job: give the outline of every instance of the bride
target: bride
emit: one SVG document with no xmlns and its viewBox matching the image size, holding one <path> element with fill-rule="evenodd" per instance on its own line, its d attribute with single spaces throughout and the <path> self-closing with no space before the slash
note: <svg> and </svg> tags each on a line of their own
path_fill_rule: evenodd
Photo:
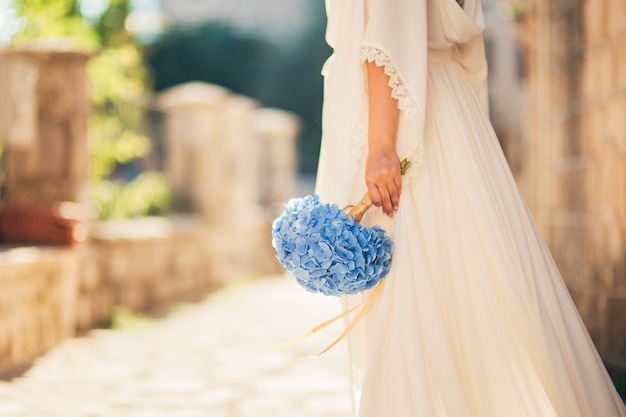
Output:
<svg viewBox="0 0 626 417">
<path fill-rule="evenodd" d="M 611 382 L 566 289 L 553 260 L 517 188 L 488 119 L 483 23 L 481 0 L 411 0 L 326 0 L 328 16 L 327 40 L 335 52 L 324 66 L 325 96 L 322 146 L 316 191 L 324 201 L 347 205 L 368 191 L 378 208 L 365 216 L 364 224 L 381 224 L 391 235 L 395 244 L 393 264 L 382 291 L 364 320 L 349 334 L 348 343 L 354 393 L 354 415 L 360 417 L 626 417 L 626 411 Z M 407 155 L 413 164 L 406 176 L 400 177 L 399 155 Z M 344 304 L 353 306 L 369 294 L 351 296 Z"/>
</svg>

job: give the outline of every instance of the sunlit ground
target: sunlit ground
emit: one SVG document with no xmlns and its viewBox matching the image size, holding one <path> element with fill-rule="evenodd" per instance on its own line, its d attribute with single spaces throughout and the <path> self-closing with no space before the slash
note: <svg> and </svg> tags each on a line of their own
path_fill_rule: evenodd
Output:
<svg viewBox="0 0 626 417">
<path fill-rule="evenodd" d="M 151 320 L 121 311 L 116 316 L 117 330 L 95 330 L 85 337 L 67 340 L 36 363 L 23 377 L 0 384 L 0 417 L 143 417 L 147 416 L 226 417 L 345 417 L 349 415 L 350 398 L 344 345 L 337 347 L 320 358 L 303 359 L 316 353 L 340 332 L 336 327 L 276 353 L 266 353 L 268 347 L 302 333 L 335 314 L 339 308 L 336 300 L 307 293 L 282 276 L 233 285 L 213 294 L 202 303 L 180 306 L 164 319 Z"/>
</svg>

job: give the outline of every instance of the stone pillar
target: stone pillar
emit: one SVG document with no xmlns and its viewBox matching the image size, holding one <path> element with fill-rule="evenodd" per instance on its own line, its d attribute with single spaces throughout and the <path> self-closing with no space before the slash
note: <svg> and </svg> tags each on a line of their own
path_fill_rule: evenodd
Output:
<svg viewBox="0 0 626 417">
<path fill-rule="evenodd" d="M 0 144 L 6 147 L 27 149 L 35 144 L 36 134 L 36 119 L 37 115 L 36 96 L 37 68 L 29 62 L 5 56 L 0 52 L 0 97 Z"/>
<path fill-rule="evenodd" d="M 270 205 L 284 202 L 293 197 L 296 191 L 297 159 L 296 143 L 300 127 L 299 119 L 293 114 L 278 109 L 258 109 L 255 116 L 255 128 L 257 136 L 259 151 L 259 163 L 260 173 L 259 177 L 260 201 L 262 205 Z"/>
<path fill-rule="evenodd" d="M 6 195 L 5 204 L 12 206 L 49 206 L 60 201 L 86 202 L 88 198 L 88 177 L 89 155 L 87 143 L 87 120 L 90 109 L 87 90 L 86 64 L 89 58 L 87 54 L 73 50 L 37 47 L 26 49 L 12 49 L 1 51 L 0 56 L 4 70 L 0 72 L 5 77 L 3 83 L 9 81 L 11 93 L 18 95 L 17 101 L 0 107 L 0 120 L 11 124 L 0 129 L 5 143 Z"/>
<path fill-rule="evenodd" d="M 234 209 L 233 216 L 237 221 L 243 217 L 247 216 L 249 211 L 259 201 L 259 191 L 257 186 L 258 170 L 258 144 L 255 139 L 253 125 L 254 113 L 258 106 L 256 101 L 244 96 L 232 96 L 227 103 L 228 136 L 227 145 L 227 157 L 230 161 L 228 169 L 229 173 L 223 177 L 228 183 L 230 190 L 229 199 Z"/>
<path fill-rule="evenodd" d="M 167 113 L 166 171 L 172 184 L 176 210 L 201 213 L 209 223 L 218 223 L 228 216 L 230 210 L 228 192 L 223 183 L 232 177 L 229 165 L 233 162 L 228 158 L 227 127 L 227 115 L 226 104 L 230 96 L 227 90 L 217 86 L 201 83 L 189 83 L 171 88 L 160 95 L 157 100 L 158 107 Z"/>
</svg>

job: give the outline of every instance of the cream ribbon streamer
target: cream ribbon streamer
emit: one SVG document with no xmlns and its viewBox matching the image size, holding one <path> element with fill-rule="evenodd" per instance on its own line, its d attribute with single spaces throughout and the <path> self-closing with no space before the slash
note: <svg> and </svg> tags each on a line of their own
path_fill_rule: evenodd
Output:
<svg viewBox="0 0 626 417">
<path fill-rule="evenodd" d="M 361 307 L 362 307 L 353 320 L 349 323 L 341 334 L 327 347 L 317 354 L 318 357 L 331 349 L 347 336 L 350 332 L 366 314 L 382 290 L 384 279 L 383 277 L 378 283 L 369 298 L 365 301 L 337 315 L 314 327 L 302 335 L 285 341 L 268 349 L 268 352 L 274 352 L 292 345 L 319 331 Z M 364 215 L 373 205 L 370 195 L 366 192 L 360 201 L 355 205 L 349 205 L 343 209 L 348 217 L 352 216 L 356 222 L 360 223 Z M 407 155 L 400 160 L 401 174 L 404 175 L 412 165 Z"/>
</svg>

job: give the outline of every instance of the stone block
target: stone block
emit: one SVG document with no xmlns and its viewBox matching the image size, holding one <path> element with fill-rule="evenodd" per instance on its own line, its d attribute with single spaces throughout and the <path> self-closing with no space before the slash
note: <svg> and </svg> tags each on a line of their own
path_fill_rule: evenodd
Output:
<svg viewBox="0 0 626 417">
<path fill-rule="evenodd" d="M 599 159 L 594 158 L 585 171 L 586 180 L 585 181 L 584 188 L 580 190 L 585 194 L 585 199 L 588 201 L 597 201 L 599 192 L 597 185 L 601 175 L 601 169 Z M 594 217 L 600 214 L 600 205 L 588 204 L 585 212 L 587 216 Z"/>
<path fill-rule="evenodd" d="M 623 254 L 624 250 L 622 237 L 620 231 L 620 227 L 616 224 L 602 224 L 588 230 L 586 234 L 586 257 L 591 268 L 588 278 L 590 290 L 611 293 L 619 289 L 619 285 L 618 274 L 624 271 L 624 263 Z"/>
<path fill-rule="evenodd" d="M 173 302 L 195 296 L 204 294 L 219 282 L 213 262 L 225 261 L 210 250 L 207 244 L 210 229 L 202 219 L 188 216 L 171 219 L 141 219 L 129 221 L 101 222 L 94 229 L 94 247 L 98 254 L 99 269 L 102 273 L 99 293 L 110 293 L 112 305 L 123 305 L 135 311 L 158 310 Z"/>
<path fill-rule="evenodd" d="M 36 86 L 38 75 L 38 71 L 32 63 L 9 56 L 3 56 L 0 50 L 0 91 L 4 91 L 0 98 L 0 144 L 17 149 L 28 150 L 36 141 L 36 121 L 37 117 L 36 94 Z"/>
<path fill-rule="evenodd" d="M 596 98 L 613 93 L 615 86 L 614 82 L 615 78 L 614 73 L 616 69 L 613 50 L 610 44 L 605 44 L 599 47 L 588 48 L 583 59 L 581 74 L 582 87 L 581 89 L 582 97 L 588 99 Z"/>
<path fill-rule="evenodd" d="M 267 205 L 285 202 L 294 196 L 297 167 L 296 152 L 296 142 L 300 127 L 300 121 L 295 115 L 282 110 L 265 108 L 256 110 L 254 117 L 254 126 L 259 152 L 259 158 L 261 159 L 258 186 L 261 191 L 259 204 Z"/>
<path fill-rule="evenodd" d="M 573 157 L 568 161 L 570 165 L 569 170 L 563 173 L 561 185 L 562 189 L 561 197 L 563 198 L 563 211 L 568 212 L 572 215 L 578 218 L 585 212 L 587 204 L 584 193 L 580 192 L 584 188 L 587 181 L 587 174 L 588 160 L 577 157 Z M 577 220 L 579 226 L 582 220 Z"/>
<path fill-rule="evenodd" d="M 585 32 L 585 41 L 588 43 L 594 43 L 603 40 L 608 34 L 607 22 L 609 13 L 612 13 L 610 8 L 601 6 L 598 1 L 583 1 L 583 25 Z"/>
<path fill-rule="evenodd" d="M 74 329 L 76 298 L 76 273 L 74 251 L 67 249 L 39 248 L 8 248 L 0 251 L 0 268 L 2 272 L 0 279 L 0 338 L 0 374 L 25 365 L 65 338 L 74 334 Z"/>
<path fill-rule="evenodd" d="M 231 145 L 229 138 L 229 111 L 228 104 L 231 92 L 223 88 L 205 83 L 189 83 L 171 88 L 160 95 L 157 101 L 158 106 L 167 113 L 167 145 L 168 149 L 166 165 L 168 176 L 171 180 L 176 203 L 178 210 L 203 214 L 208 222 L 218 223 L 228 216 L 233 207 L 229 204 L 228 185 L 233 181 L 232 168 L 237 162 L 236 155 L 228 150 Z"/>
<path fill-rule="evenodd" d="M 230 160 L 229 175 L 224 178 L 231 181 L 228 185 L 228 191 L 226 195 L 229 204 L 234 210 L 241 211 L 257 203 L 258 199 L 258 189 L 257 185 L 259 164 L 258 158 L 259 154 L 258 144 L 254 135 L 253 124 L 254 111 L 259 107 L 258 102 L 243 96 L 232 95 L 226 104 L 226 114 L 228 119 L 227 128 L 228 137 L 224 157 Z"/>
<path fill-rule="evenodd" d="M 566 228 L 566 237 L 567 241 L 565 247 L 565 259 L 564 257 L 565 268 L 570 279 L 574 280 L 579 283 L 584 282 L 586 277 L 584 276 L 585 266 L 585 258 L 584 254 L 585 250 L 585 242 L 584 225 L 580 224 L 569 224 Z"/>
<path fill-rule="evenodd" d="M 593 107 L 587 109 L 579 115 L 579 121 L 580 131 L 586 156 L 591 157 L 596 154 L 600 145 L 599 141 L 602 137 L 603 125 L 603 110 Z"/>
<path fill-rule="evenodd" d="M 616 216 L 624 218 L 626 217 L 626 154 L 621 154 L 617 156 L 618 160 L 617 167 L 617 171 L 615 177 L 615 189 L 616 191 L 614 199 L 614 204 Z M 626 251 L 626 240 L 624 247 Z"/>
<path fill-rule="evenodd" d="M 28 62 L 36 68 L 38 74 L 35 89 L 37 112 L 35 123 L 36 138 L 27 149 L 7 149 L 5 157 L 6 169 L 6 202 L 10 205 L 22 205 L 49 206 L 59 201 L 71 201 L 86 202 L 88 198 L 88 165 L 89 155 L 86 136 L 87 120 L 90 109 L 88 100 L 86 66 L 89 56 L 83 53 L 34 45 L 31 49 L 13 50 L 3 53 L 9 59 Z"/>
<path fill-rule="evenodd" d="M 624 93 L 615 97 L 605 105 L 603 113 L 603 136 L 608 143 L 607 145 L 613 147 L 615 153 L 619 153 L 622 150 L 626 150 L 626 93 Z M 626 45 L 624 45 L 624 49 L 626 49 Z"/>
<path fill-rule="evenodd" d="M 601 216 L 609 221 L 613 221 L 615 214 L 615 203 L 617 194 L 625 191 L 616 189 L 616 175 L 620 170 L 619 164 L 623 161 L 615 146 L 606 146 L 598 155 L 598 161 L 600 174 L 599 181 L 595 186 L 598 188 L 597 199 L 588 203 L 592 205 L 598 206 Z"/>
<path fill-rule="evenodd" d="M 568 100 L 568 86 L 567 73 L 563 71 L 563 66 L 564 58 L 558 59 L 552 55 L 552 57 L 550 76 L 551 83 L 550 88 L 550 93 L 548 97 L 546 97 L 549 103 L 549 110 L 556 112 L 567 112 L 567 106 L 571 104 L 571 100 Z"/>
<path fill-rule="evenodd" d="M 616 71 L 615 90 L 623 90 L 626 86 L 626 49 L 624 46 L 626 43 L 626 31 L 622 35 L 614 39 L 612 46 L 613 50 L 613 55 L 616 61 Z"/>
<path fill-rule="evenodd" d="M 567 125 L 566 120 L 562 122 L 554 123 L 550 132 L 550 138 L 549 143 L 550 149 L 550 153 L 555 159 L 559 160 L 565 158 L 569 156 L 567 143 L 570 139 L 567 135 Z"/>
<path fill-rule="evenodd" d="M 626 29 L 626 3 L 622 0 L 609 0 L 607 10 L 608 8 L 608 30 L 609 34 L 613 37 L 617 37 L 622 36 L 623 39 Z M 623 48 L 623 42 L 622 45 Z"/>
<path fill-rule="evenodd" d="M 618 178 L 622 169 L 621 164 L 623 157 L 615 152 L 609 147 L 603 147 L 595 156 L 585 168 L 585 180 L 581 185 L 580 194 L 584 208 L 582 214 L 590 221 L 601 224 L 603 223 L 612 222 L 617 212 L 620 191 L 617 187 L 620 181 Z"/>
</svg>

